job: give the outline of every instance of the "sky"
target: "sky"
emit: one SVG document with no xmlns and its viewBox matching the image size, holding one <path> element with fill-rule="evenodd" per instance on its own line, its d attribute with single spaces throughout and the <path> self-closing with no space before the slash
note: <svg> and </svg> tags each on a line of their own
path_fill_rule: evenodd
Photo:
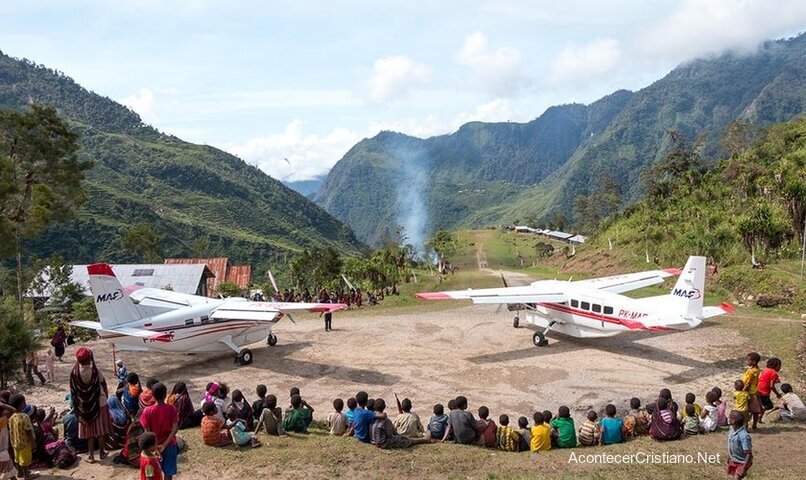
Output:
<svg viewBox="0 0 806 480">
<path fill-rule="evenodd" d="M 799 0 L 693 0 L 435 1 L 228 1 L 196 0 L 38 1 L 0 0 L 0 51 L 58 69 L 88 89 L 129 106 L 153 127 L 189 141 L 216 146 L 235 154 L 282 181 L 306 180 L 325 174 L 354 144 L 383 130 L 393 130 L 424 138 L 454 132 L 466 121 L 530 121 L 551 106 L 574 102 L 589 103 L 620 88 L 637 90 L 662 77 L 680 63 L 729 51 L 751 54 L 764 40 L 792 36 L 806 29 L 806 2 Z"/>
</svg>

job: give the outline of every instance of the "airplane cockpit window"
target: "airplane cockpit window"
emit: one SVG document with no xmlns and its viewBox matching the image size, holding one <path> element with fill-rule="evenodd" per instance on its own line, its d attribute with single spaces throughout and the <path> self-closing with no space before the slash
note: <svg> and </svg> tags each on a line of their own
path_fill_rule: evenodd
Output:
<svg viewBox="0 0 806 480">
<path fill-rule="evenodd" d="M 604 309 L 604 314 L 613 314 L 613 307 L 609 306 L 605 306 Z"/>
<path fill-rule="evenodd" d="M 590 310 L 590 303 L 588 302 L 583 302 L 585 301 L 581 302 L 581 308 L 584 310 Z"/>
<path fill-rule="evenodd" d="M 573 300 L 573 299 L 570 301 L 571 307 L 578 308 L 579 306 L 579 301 L 577 300 Z"/>
<path fill-rule="evenodd" d="M 592 307 L 592 311 L 596 313 L 601 313 L 602 309 L 601 305 L 595 304 L 593 304 Z"/>
</svg>

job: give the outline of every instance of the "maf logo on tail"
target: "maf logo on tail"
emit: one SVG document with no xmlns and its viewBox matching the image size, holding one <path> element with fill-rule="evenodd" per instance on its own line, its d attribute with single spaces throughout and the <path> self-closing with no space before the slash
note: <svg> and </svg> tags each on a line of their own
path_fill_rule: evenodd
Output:
<svg viewBox="0 0 806 480">
<path fill-rule="evenodd" d="M 96 296 L 95 303 L 110 302 L 121 299 L 124 295 L 122 289 L 118 289 L 114 292 L 107 293 Z"/>
<path fill-rule="evenodd" d="M 687 298 L 691 300 L 695 300 L 701 298 L 701 291 L 698 289 L 687 290 L 678 288 L 676 288 L 672 291 L 672 295 Z"/>
</svg>

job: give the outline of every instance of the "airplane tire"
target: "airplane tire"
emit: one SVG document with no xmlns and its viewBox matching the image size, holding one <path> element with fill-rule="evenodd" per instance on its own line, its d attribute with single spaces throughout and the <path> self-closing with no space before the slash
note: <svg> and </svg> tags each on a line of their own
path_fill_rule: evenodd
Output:
<svg viewBox="0 0 806 480">
<path fill-rule="evenodd" d="M 250 349 L 244 348 L 239 352 L 238 356 L 238 360 L 239 364 L 243 365 L 247 365 L 252 363 L 253 359 L 253 355 Z"/>
<path fill-rule="evenodd" d="M 267 342 L 268 346 L 275 346 L 277 343 L 277 336 L 273 334 L 269 334 L 269 335 L 267 338 Z"/>
<path fill-rule="evenodd" d="M 513 320 L 513 327 L 515 328 L 519 328 L 519 317 L 517 316 L 515 316 Z"/>
<path fill-rule="evenodd" d="M 535 332 L 533 336 L 533 342 L 535 346 L 539 346 L 540 347 L 548 345 L 548 340 L 547 340 L 542 332 Z"/>
</svg>

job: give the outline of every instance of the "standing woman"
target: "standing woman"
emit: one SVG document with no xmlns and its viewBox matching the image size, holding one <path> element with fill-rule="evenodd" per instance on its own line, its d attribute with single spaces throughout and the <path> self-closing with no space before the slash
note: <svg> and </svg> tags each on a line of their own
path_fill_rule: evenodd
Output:
<svg viewBox="0 0 806 480">
<path fill-rule="evenodd" d="M 51 340 L 51 345 L 54 347 L 55 355 L 62 362 L 62 357 L 65 352 L 65 345 L 67 338 L 63 325 L 58 325 L 57 329 L 53 336 Z"/>
<path fill-rule="evenodd" d="M 110 414 L 107 406 L 108 390 L 106 382 L 102 374 L 97 367 L 90 349 L 82 347 L 76 351 L 77 361 L 71 373 L 70 380 L 70 389 L 74 406 L 79 422 L 79 438 L 88 440 L 88 463 L 95 463 L 94 452 L 94 442 L 97 437 L 100 459 L 106 458 L 107 453 L 104 449 L 106 437 L 112 430 Z"/>
</svg>

